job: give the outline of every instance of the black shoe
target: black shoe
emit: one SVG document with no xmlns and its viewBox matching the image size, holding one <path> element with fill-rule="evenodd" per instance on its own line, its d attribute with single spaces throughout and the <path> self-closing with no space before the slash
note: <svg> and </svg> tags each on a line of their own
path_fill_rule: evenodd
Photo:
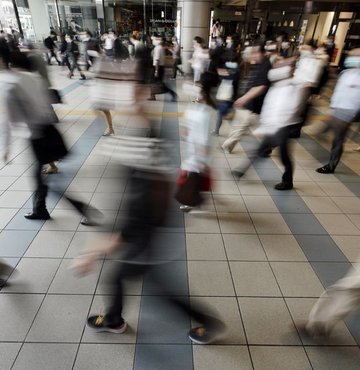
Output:
<svg viewBox="0 0 360 370">
<path fill-rule="evenodd" d="M 293 185 L 292 183 L 282 182 L 277 184 L 273 187 L 277 190 L 289 190 L 293 189 Z"/>
<path fill-rule="evenodd" d="M 178 95 L 176 94 L 172 94 L 172 102 L 177 102 L 178 98 Z"/>
<path fill-rule="evenodd" d="M 86 80 L 86 76 L 85 75 L 81 75 L 80 80 Z"/>
<path fill-rule="evenodd" d="M 47 220 L 51 218 L 49 213 L 46 209 L 40 212 L 30 212 L 24 215 L 25 218 L 32 220 Z"/>
<path fill-rule="evenodd" d="M 108 325 L 110 324 L 106 322 L 106 316 L 99 314 L 100 315 L 92 316 L 88 317 L 87 321 L 87 325 L 91 328 L 96 330 L 98 332 L 108 332 L 116 334 L 120 334 L 124 333 L 127 329 L 128 326 L 126 322 L 124 322 L 121 324 L 116 326 L 114 325 Z"/>
<path fill-rule="evenodd" d="M 6 284 L 6 280 L 1 278 L 0 279 L 0 288 L 4 287 Z"/>
<path fill-rule="evenodd" d="M 317 169 L 316 168 L 316 172 L 323 174 L 330 174 L 334 173 L 334 169 L 332 169 L 328 166 L 330 165 L 326 165 L 324 166 Z"/>
<path fill-rule="evenodd" d="M 233 170 L 232 172 L 231 170 L 231 173 L 235 178 L 240 179 L 243 175 L 244 177 L 244 172 L 237 170 Z"/>
</svg>

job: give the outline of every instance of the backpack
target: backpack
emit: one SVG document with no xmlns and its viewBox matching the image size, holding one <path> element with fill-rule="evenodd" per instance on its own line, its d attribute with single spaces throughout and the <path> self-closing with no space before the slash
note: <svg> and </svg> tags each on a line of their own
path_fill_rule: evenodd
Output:
<svg viewBox="0 0 360 370">
<path fill-rule="evenodd" d="M 53 47 L 53 41 L 49 35 L 46 39 L 45 37 L 44 44 L 44 46 L 49 49 L 52 49 Z"/>
</svg>

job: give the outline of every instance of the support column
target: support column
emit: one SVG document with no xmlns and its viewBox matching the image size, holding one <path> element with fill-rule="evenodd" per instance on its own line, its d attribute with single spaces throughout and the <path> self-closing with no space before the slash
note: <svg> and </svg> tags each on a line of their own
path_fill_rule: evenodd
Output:
<svg viewBox="0 0 360 370">
<path fill-rule="evenodd" d="M 41 41 L 49 35 L 50 29 L 49 16 L 46 3 L 42 0 L 28 0 L 29 8 L 31 13 L 33 26 L 34 28 L 36 39 L 39 43 Z"/>
<path fill-rule="evenodd" d="M 178 0 L 178 6 L 181 10 L 181 36 L 182 54 L 183 70 L 187 73 L 191 72 L 191 67 L 187 61 L 192 57 L 193 51 L 193 40 L 195 36 L 201 36 L 207 45 L 210 32 L 210 22 L 211 8 L 213 5 L 213 0 L 201 0 L 197 1 L 187 0 Z"/>
</svg>

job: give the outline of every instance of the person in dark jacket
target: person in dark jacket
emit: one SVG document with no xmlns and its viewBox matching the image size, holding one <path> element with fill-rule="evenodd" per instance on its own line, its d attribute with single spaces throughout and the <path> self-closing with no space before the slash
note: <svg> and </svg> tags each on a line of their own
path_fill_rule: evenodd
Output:
<svg viewBox="0 0 360 370">
<path fill-rule="evenodd" d="M 66 34 L 65 40 L 67 44 L 66 45 L 67 47 L 65 53 L 65 63 L 68 67 L 69 71 L 68 77 L 71 79 L 74 75 L 74 71 L 76 68 L 79 72 L 81 77 L 80 78 L 81 80 L 85 80 L 86 78 L 84 74 L 82 72 L 78 64 L 79 50 L 77 43 L 74 40 L 73 36 L 67 35 Z"/>
<path fill-rule="evenodd" d="M 48 50 L 48 52 L 46 54 L 48 64 L 51 65 L 51 59 L 53 56 L 60 67 L 61 63 L 61 62 L 57 57 L 55 50 L 57 47 L 55 41 L 57 37 L 56 33 L 53 31 L 52 30 L 50 34 L 44 41 L 44 45 Z"/>
</svg>

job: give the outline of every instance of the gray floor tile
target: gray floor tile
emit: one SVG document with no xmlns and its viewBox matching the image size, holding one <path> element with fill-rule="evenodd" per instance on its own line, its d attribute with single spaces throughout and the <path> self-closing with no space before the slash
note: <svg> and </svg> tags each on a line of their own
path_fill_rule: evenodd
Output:
<svg viewBox="0 0 360 370">
<path fill-rule="evenodd" d="M 103 174 L 105 170 L 104 166 L 89 165 L 87 166 L 84 165 L 78 172 L 77 175 L 77 177 L 83 177 L 88 178 L 88 177 L 92 178 L 101 177 Z"/>
<path fill-rule="evenodd" d="M 188 260 L 226 260 L 226 257 L 224 248 L 223 241 L 220 234 L 186 234 L 186 242 L 187 256 Z"/>
<path fill-rule="evenodd" d="M 324 287 L 328 287 L 334 284 L 338 280 L 344 277 L 347 273 L 351 267 L 351 264 L 347 262 L 312 262 L 311 265 L 318 277 Z"/>
<path fill-rule="evenodd" d="M 269 195 L 268 191 L 261 181 L 247 180 L 245 181 L 239 181 L 238 186 L 242 195 Z"/>
<path fill-rule="evenodd" d="M 303 262 L 270 262 L 276 278 L 278 282 L 283 295 L 287 297 L 318 297 L 323 292 L 324 288 L 309 263 Z"/>
<path fill-rule="evenodd" d="M 255 229 L 251 219 L 247 213 L 219 213 L 218 215 L 221 231 L 223 233 L 240 233 L 251 234 L 251 233 L 255 234 Z"/>
<path fill-rule="evenodd" d="M 272 369 L 281 370 L 308 370 L 312 369 L 308 359 L 304 350 L 302 347 L 270 346 L 251 346 L 250 349 L 251 356 L 253 361 L 255 370 L 274 370 Z"/>
<path fill-rule="evenodd" d="M 281 293 L 276 281 L 273 273 L 268 262 L 231 262 L 230 265 L 232 277 L 234 281 L 236 293 L 237 296 L 270 296 L 274 297 L 281 296 Z"/>
<path fill-rule="evenodd" d="M 73 210 L 57 210 L 57 209 L 51 212 L 51 219 L 45 222 L 43 226 L 42 230 L 57 231 L 55 230 L 64 231 L 75 231 L 78 227 L 80 223 L 82 216 Z"/>
<path fill-rule="evenodd" d="M 8 190 L 3 193 L 0 197 L 0 207 L 5 208 L 21 208 L 25 203 L 31 196 L 33 192 L 27 191 L 12 191 Z"/>
<path fill-rule="evenodd" d="M 233 296 L 235 294 L 227 262 L 217 261 L 188 261 L 189 286 L 190 294 L 192 295 L 209 296 Z M 208 284 L 210 280 L 213 284 Z"/>
<path fill-rule="evenodd" d="M 213 196 L 217 212 L 227 212 L 225 213 L 234 212 L 247 212 L 245 204 L 241 195 L 222 195 L 214 194 Z"/>
<path fill-rule="evenodd" d="M 244 325 L 249 344 L 280 345 L 298 345 L 301 343 L 291 318 L 284 301 L 282 298 L 238 298 L 240 305 L 241 313 L 244 321 Z"/>
<path fill-rule="evenodd" d="M 135 345 L 103 344 L 81 344 L 79 350 L 75 364 L 74 369 L 79 370 L 87 370 L 110 369 L 116 369 L 120 368 L 124 370 L 132 370 L 134 361 Z"/>
<path fill-rule="evenodd" d="M 82 339 L 82 343 L 136 343 L 137 337 L 141 297 L 125 296 L 124 301 L 123 316 L 128 324 L 128 328 L 126 332 L 120 335 L 119 334 L 105 333 L 98 333 L 86 326 Z M 111 296 L 95 296 L 95 297 L 90 310 L 90 315 L 97 315 L 101 313 L 104 314 L 111 303 Z M 82 322 L 85 322 L 86 317 L 84 317 Z"/>
<path fill-rule="evenodd" d="M 101 178 L 96 189 L 96 192 L 101 193 L 120 193 L 124 192 L 126 183 L 127 182 L 121 179 L 120 179 Z"/>
<path fill-rule="evenodd" d="M 233 195 L 238 195 L 240 194 L 239 189 L 234 181 L 213 181 L 213 194 L 221 194 L 226 195 L 224 194 Z"/>
<path fill-rule="evenodd" d="M 303 252 L 293 235 L 260 235 L 259 237 L 260 239 L 269 261 L 307 261 L 306 257 Z"/>
<path fill-rule="evenodd" d="M 122 202 L 123 193 L 119 193 L 109 192 L 107 193 L 94 193 L 94 194 L 91 200 L 91 206 L 92 206 L 100 210 L 118 210 L 120 206 L 121 200 Z"/>
<path fill-rule="evenodd" d="M 162 345 L 152 344 L 150 345 L 137 345 L 135 359 L 134 370 L 163 370 L 167 369 L 176 370 L 193 370 L 192 345 Z"/>
<path fill-rule="evenodd" d="M 25 343 L 20 352 L 12 369 L 17 370 L 31 370 L 46 369 L 67 370 L 73 367 L 72 366 L 76 355 L 78 344 L 67 344 L 29 343 Z"/>
<path fill-rule="evenodd" d="M 27 294 L 4 294 L 3 291 L 0 295 L 0 311 L 2 314 L 0 317 L 1 332 L 0 330 L 0 341 L 23 341 L 32 323 L 44 297 L 43 295 Z"/>
<path fill-rule="evenodd" d="M 19 211 L 16 209 L 12 208 L 7 209 L 3 208 L 5 209 L 0 209 L 0 229 L 3 229 L 12 219 L 16 214 Z"/>
<path fill-rule="evenodd" d="M 46 293 L 51 283 L 60 264 L 61 260 L 57 259 L 29 258 L 22 258 L 16 268 L 16 272 L 11 277 L 11 285 L 4 287 L 3 291 L 7 292 L 28 293 Z"/>
<path fill-rule="evenodd" d="M 255 226 L 256 230 L 259 234 L 291 234 L 290 230 L 284 219 L 286 215 L 282 215 L 277 213 L 251 213 L 251 218 Z"/>
<path fill-rule="evenodd" d="M 27 257 L 34 257 L 57 258 L 63 258 L 65 254 L 74 235 L 74 232 L 54 231 L 39 231 L 35 238 L 32 242 L 24 256 Z"/>
<path fill-rule="evenodd" d="M 332 238 L 336 243 L 342 252 L 350 262 L 360 262 L 360 258 L 359 245 L 360 240 L 359 236 L 351 236 L 331 235 Z"/>
<path fill-rule="evenodd" d="M 296 326 L 299 328 L 308 320 L 309 314 L 312 308 L 315 304 L 317 300 L 316 298 L 286 298 L 286 302 L 289 308 L 292 317 L 294 321 Z M 356 343 L 353 338 L 345 324 L 341 320 L 336 326 L 333 331 L 331 336 L 327 339 L 323 340 L 321 344 L 328 345 L 355 345 Z M 317 345 L 320 343 L 304 335 L 299 331 L 302 341 L 306 345 Z"/>
<path fill-rule="evenodd" d="M 323 197 L 316 196 L 312 197 L 303 197 L 304 202 L 305 202 L 313 214 L 314 213 L 342 213 L 342 210 L 328 197 Z"/>
<path fill-rule="evenodd" d="M 243 195 L 243 198 L 247 208 L 248 212 L 252 213 L 261 212 L 265 213 L 266 212 L 271 212 L 273 213 L 278 211 L 278 210 L 274 202 L 270 196 L 259 196 Z"/>
<path fill-rule="evenodd" d="M 185 226 L 187 233 L 212 233 L 219 234 L 220 232 L 219 224 L 217 219 L 216 214 L 190 214 L 185 214 Z"/>
<path fill-rule="evenodd" d="M 228 297 L 198 297 L 194 298 L 191 298 L 192 307 L 196 308 L 197 310 L 219 319 L 225 324 L 225 330 L 216 341 L 216 344 L 237 345 L 246 344 L 246 340 L 243 326 L 240 314 L 238 303 L 236 298 Z M 193 322 L 192 325 L 194 327 L 198 326 L 199 323 Z"/>
<path fill-rule="evenodd" d="M 6 190 L 16 181 L 18 177 L 14 176 L 10 177 L 6 177 L 2 176 L 1 178 L 0 176 L 0 190 Z"/>
<path fill-rule="evenodd" d="M 86 231 L 76 232 L 70 243 L 70 244 L 65 254 L 65 258 L 75 258 L 88 251 L 93 246 L 99 245 L 107 241 L 110 236 L 110 234 L 104 232 L 100 232 L 92 231 L 93 229 L 91 226 L 90 231 Z"/>
<path fill-rule="evenodd" d="M 10 369 L 20 349 L 22 343 L 0 343 L 0 353 L 1 363 L 0 367 L 5 370 Z"/>
<path fill-rule="evenodd" d="M 332 197 L 335 196 L 353 196 L 354 194 L 343 184 L 337 181 L 335 182 L 327 182 L 319 183 L 320 187 L 326 192 L 326 194 Z"/>
<path fill-rule="evenodd" d="M 333 370 L 338 369 L 355 370 L 359 370 L 360 358 L 360 349 L 357 347 L 348 347 L 338 348 L 334 349 L 333 347 L 306 347 L 306 351 L 309 357 L 311 363 L 314 369 L 319 370 Z"/>
<path fill-rule="evenodd" d="M 346 258 L 330 236 L 326 235 L 296 235 L 295 237 L 302 249 L 304 253 L 309 261 L 330 261 L 343 262 L 347 261 Z"/>
<path fill-rule="evenodd" d="M 104 210 L 100 211 L 102 212 L 103 216 L 101 220 L 101 224 L 97 226 L 90 226 L 82 225 L 80 224 L 77 230 L 82 232 L 85 231 L 92 231 L 97 232 L 107 230 L 112 230 L 114 226 L 118 213 L 118 211 Z"/>
<path fill-rule="evenodd" d="M 0 257 L 22 257 L 37 233 L 37 231 L 21 231 L 3 230 L 0 235 Z"/>
<path fill-rule="evenodd" d="M 253 261 L 266 261 L 267 259 L 259 239 L 258 235 L 240 234 L 222 234 L 225 245 L 228 260 Z"/>
<path fill-rule="evenodd" d="M 45 299 L 39 311 L 28 335 L 25 341 L 32 342 L 79 342 L 80 340 L 92 298 L 91 296 L 57 295 L 48 295 Z"/>
<path fill-rule="evenodd" d="M 98 280 L 100 275 L 101 265 L 100 263 L 95 266 L 92 272 L 84 276 L 78 276 L 75 270 L 72 269 L 73 260 L 63 260 L 60 265 L 58 270 L 50 286 L 49 291 L 50 294 L 94 294 Z"/>
<path fill-rule="evenodd" d="M 282 213 L 311 213 L 311 212 L 301 197 L 297 196 L 279 196 L 273 195 L 272 198 L 278 210 Z"/>
<path fill-rule="evenodd" d="M 41 220 L 29 220 L 25 218 L 24 217 L 25 214 L 31 211 L 31 208 L 23 208 L 19 210 L 10 210 L 6 209 L 6 211 L 13 211 L 11 212 L 11 216 L 9 219 L 10 222 L 7 224 L 6 229 L 11 230 L 40 230 L 43 225 L 44 225 L 45 221 Z M 1 212 L 2 210 L 0 208 L 0 228 L 1 226 Z"/>
<path fill-rule="evenodd" d="M 160 344 L 165 343 L 170 344 L 186 344 L 190 342 L 187 336 L 190 327 L 190 319 L 188 315 L 179 310 L 177 306 L 173 305 L 167 297 L 143 296 L 141 302 L 139 326 L 138 330 L 137 343 L 144 344 Z M 183 305 L 187 305 L 188 299 L 186 298 L 181 297 L 177 298 L 181 303 Z"/>
<path fill-rule="evenodd" d="M 91 199 L 93 195 L 93 193 L 87 192 L 89 193 L 83 192 L 66 192 L 66 196 L 67 196 L 72 199 L 77 199 L 75 200 L 80 201 L 87 205 L 89 204 Z M 74 211 L 74 208 L 72 204 L 67 200 L 65 196 L 62 196 L 57 203 L 55 209 L 70 210 Z"/>
<path fill-rule="evenodd" d="M 283 214 L 283 217 L 288 226 L 293 234 L 319 235 L 323 235 L 328 234 L 324 228 L 314 215 L 310 214 Z"/>
<path fill-rule="evenodd" d="M 99 178 L 82 178 L 78 177 L 80 178 L 75 178 L 70 184 L 67 190 L 71 192 L 94 192 L 99 182 Z"/>
<path fill-rule="evenodd" d="M 211 369 L 234 370 L 251 370 L 252 366 L 247 346 L 223 346 L 213 345 L 211 346 L 193 346 L 194 366 L 194 370 L 207 370 Z"/>
</svg>

